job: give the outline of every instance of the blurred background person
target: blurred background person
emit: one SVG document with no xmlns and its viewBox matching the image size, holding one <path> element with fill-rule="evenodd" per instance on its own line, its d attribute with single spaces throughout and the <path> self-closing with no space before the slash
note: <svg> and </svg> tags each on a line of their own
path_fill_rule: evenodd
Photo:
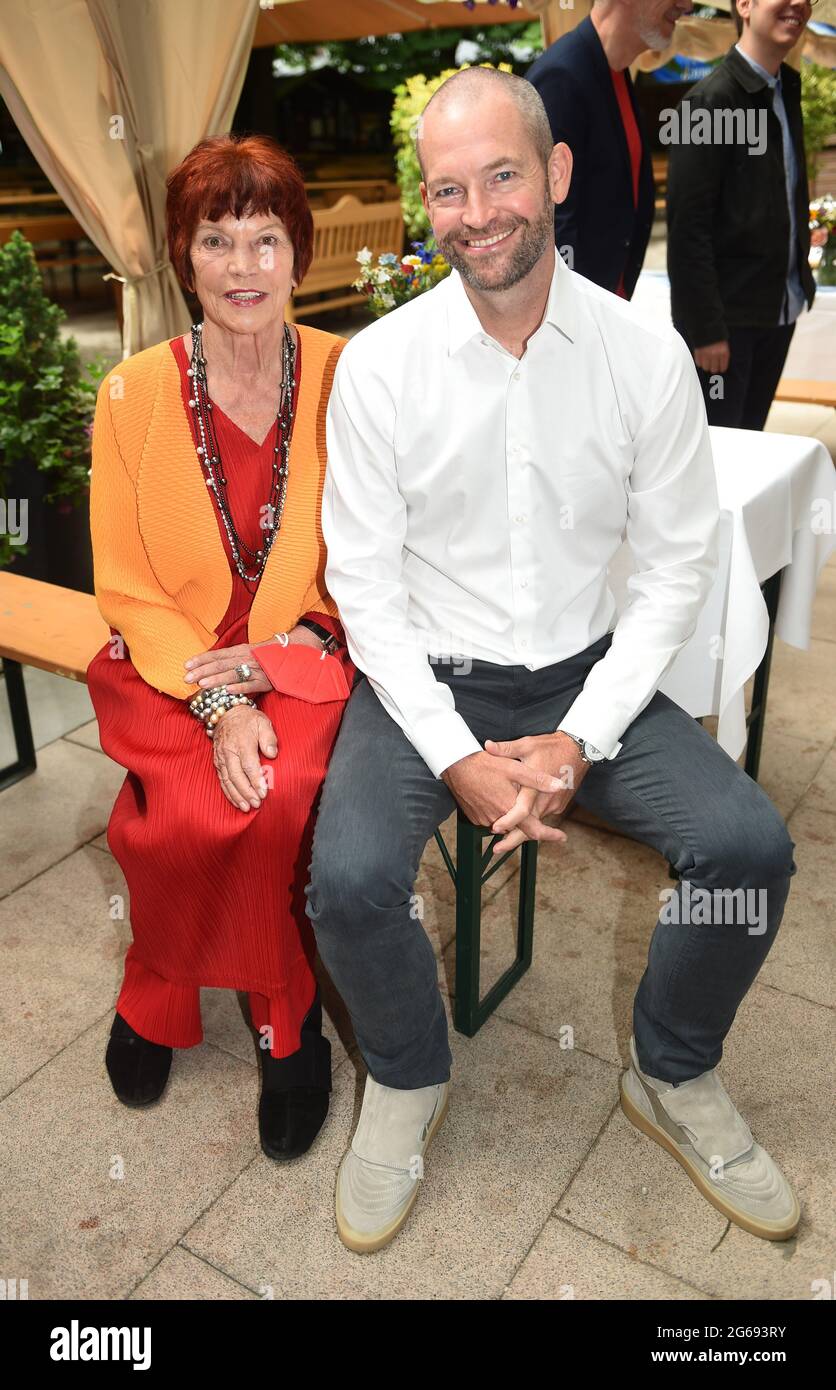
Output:
<svg viewBox="0 0 836 1390">
<path fill-rule="evenodd" d="M 810 247 L 808 178 L 806 171 L 799 72 L 784 62 L 811 16 L 810 0 L 739 0 L 733 14 L 740 37 L 714 70 L 691 89 L 684 100 L 691 123 L 699 111 L 712 112 L 712 143 L 698 144 L 682 140 L 683 102 L 679 104 L 679 140 L 670 147 L 667 206 L 667 260 L 673 322 L 693 351 L 710 424 L 762 430 L 785 364 L 798 315 L 813 304 L 816 286 L 808 261 Z M 742 114 L 741 127 L 752 133 L 744 140 L 719 139 L 721 125 L 714 112 Z"/>
<path fill-rule="evenodd" d="M 642 123 L 629 66 L 643 51 L 667 49 L 680 16 L 694 10 L 689 0 L 597 0 L 587 18 L 541 53 L 526 75 L 544 101 L 555 143 L 567 143 L 574 159 L 568 197 L 555 208 L 555 241 L 571 269 L 622 297 L 631 298 L 640 274 L 654 219 L 655 198 L 650 141 Z"/>
</svg>

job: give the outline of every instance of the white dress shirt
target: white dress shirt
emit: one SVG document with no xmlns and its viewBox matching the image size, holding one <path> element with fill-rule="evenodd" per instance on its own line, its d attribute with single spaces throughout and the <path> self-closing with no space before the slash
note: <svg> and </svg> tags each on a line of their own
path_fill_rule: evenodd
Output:
<svg viewBox="0 0 836 1390">
<path fill-rule="evenodd" d="M 557 256 L 545 315 L 519 360 L 485 332 L 455 270 L 442 284 L 370 325 L 347 343 L 339 359 L 327 413 L 327 462 L 321 525 L 327 549 L 326 584 L 338 606 L 352 659 L 435 776 L 481 747 L 455 706 L 451 687 L 436 679 L 428 656 L 453 658 L 465 673 L 469 657 L 536 670 L 581 652 L 613 629 L 612 646 L 594 666 L 559 726 L 615 757 L 621 735 L 649 701 L 694 627 L 717 567 L 718 498 L 704 403 L 691 353 L 676 330 L 648 323 L 634 306 L 575 273 Z M 626 531 L 638 570 L 628 581 L 632 601 L 618 621 L 606 570 Z"/>
</svg>

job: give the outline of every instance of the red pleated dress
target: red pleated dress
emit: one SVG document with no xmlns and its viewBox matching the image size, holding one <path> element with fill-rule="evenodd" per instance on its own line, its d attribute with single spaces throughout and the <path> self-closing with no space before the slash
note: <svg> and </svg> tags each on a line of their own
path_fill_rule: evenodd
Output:
<svg viewBox="0 0 836 1390">
<path fill-rule="evenodd" d="M 132 935 L 117 1010 L 143 1038 L 182 1049 L 202 1042 L 199 987 L 222 987 L 248 991 L 254 1027 L 271 1026 L 271 1055 L 281 1058 L 299 1050 L 301 1024 L 315 996 L 313 931 L 304 910 L 316 804 L 345 707 L 343 698 L 316 703 L 274 690 L 256 695 L 256 705 L 270 718 L 277 736 L 278 756 L 260 761 L 273 772 L 273 785 L 258 808 L 242 812 L 225 798 L 213 763 L 212 743 L 184 701 L 155 690 L 135 670 L 126 646 L 123 659 L 113 659 L 107 642 L 88 666 L 88 684 L 105 753 L 128 770 L 108 822 L 107 842 L 129 885 Z M 276 427 L 259 446 L 214 404 L 214 424 L 227 483 L 227 494 L 236 530 L 254 550 L 263 542 L 259 511 L 269 496 Z M 232 574 L 232 597 L 216 633 L 216 649 L 247 643 L 247 621 L 256 586 L 247 587 L 235 567 L 226 531 L 216 508 L 218 527 Z M 355 674 L 339 621 L 325 612 L 308 614 L 343 642 L 338 655 L 349 691 Z M 180 369 L 183 403 L 197 444 L 184 344 L 179 336 L 170 345 Z M 296 355 L 296 395 L 302 366 L 300 343 Z"/>
</svg>

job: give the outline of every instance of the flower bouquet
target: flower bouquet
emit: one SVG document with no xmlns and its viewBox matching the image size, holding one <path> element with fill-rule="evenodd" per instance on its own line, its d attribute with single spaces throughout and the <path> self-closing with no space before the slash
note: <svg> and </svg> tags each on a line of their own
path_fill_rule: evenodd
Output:
<svg viewBox="0 0 836 1390">
<path fill-rule="evenodd" d="M 353 288 L 367 297 L 369 307 L 376 317 L 380 317 L 435 286 L 450 273 L 450 267 L 432 241 L 412 243 L 414 254 L 401 258 L 390 252 L 381 254 L 376 265 L 372 265 L 373 255 L 368 247 L 361 248 L 356 258 L 361 267 L 361 273 L 353 283 Z"/>
<path fill-rule="evenodd" d="M 810 218 L 809 223 L 812 242 L 809 259 L 819 285 L 836 285 L 836 199 L 830 194 L 825 194 L 810 203 L 809 212 Z"/>
</svg>

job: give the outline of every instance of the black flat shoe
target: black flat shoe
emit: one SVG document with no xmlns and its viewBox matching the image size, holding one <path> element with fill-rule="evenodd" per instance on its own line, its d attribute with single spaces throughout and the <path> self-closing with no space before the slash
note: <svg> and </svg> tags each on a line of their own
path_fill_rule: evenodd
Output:
<svg viewBox="0 0 836 1390">
<path fill-rule="evenodd" d="M 258 1114 L 259 1132 L 262 1150 L 270 1158 L 280 1161 L 292 1160 L 307 1152 L 322 1127 L 329 1108 L 331 1084 L 331 1043 L 321 1035 L 321 1008 L 318 995 L 302 1026 L 300 1050 L 288 1057 L 276 1059 L 265 1049 L 260 1049 L 262 1085 Z"/>
<path fill-rule="evenodd" d="M 165 1089 L 172 1062 L 172 1048 L 147 1041 L 136 1032 L 117 1011 L 114 1018 L 105 1059 L 105 1063 L 115 1094 L 122 1103 L 132 1108 L 146 1107 L 159 1099 Z"/>
<path fill-rule="evenodd" d="M 259 1105 L 259 1132 L 262 1150 L 271 1159 L 282 1161 L 295 1159 L 308 1151 L 324 1123 L 329 1108 L 330 1094 L 328 1089 L 309 1087 L 295 1087 L 288 1090 L 262 1094 Z"/>
</svg>

